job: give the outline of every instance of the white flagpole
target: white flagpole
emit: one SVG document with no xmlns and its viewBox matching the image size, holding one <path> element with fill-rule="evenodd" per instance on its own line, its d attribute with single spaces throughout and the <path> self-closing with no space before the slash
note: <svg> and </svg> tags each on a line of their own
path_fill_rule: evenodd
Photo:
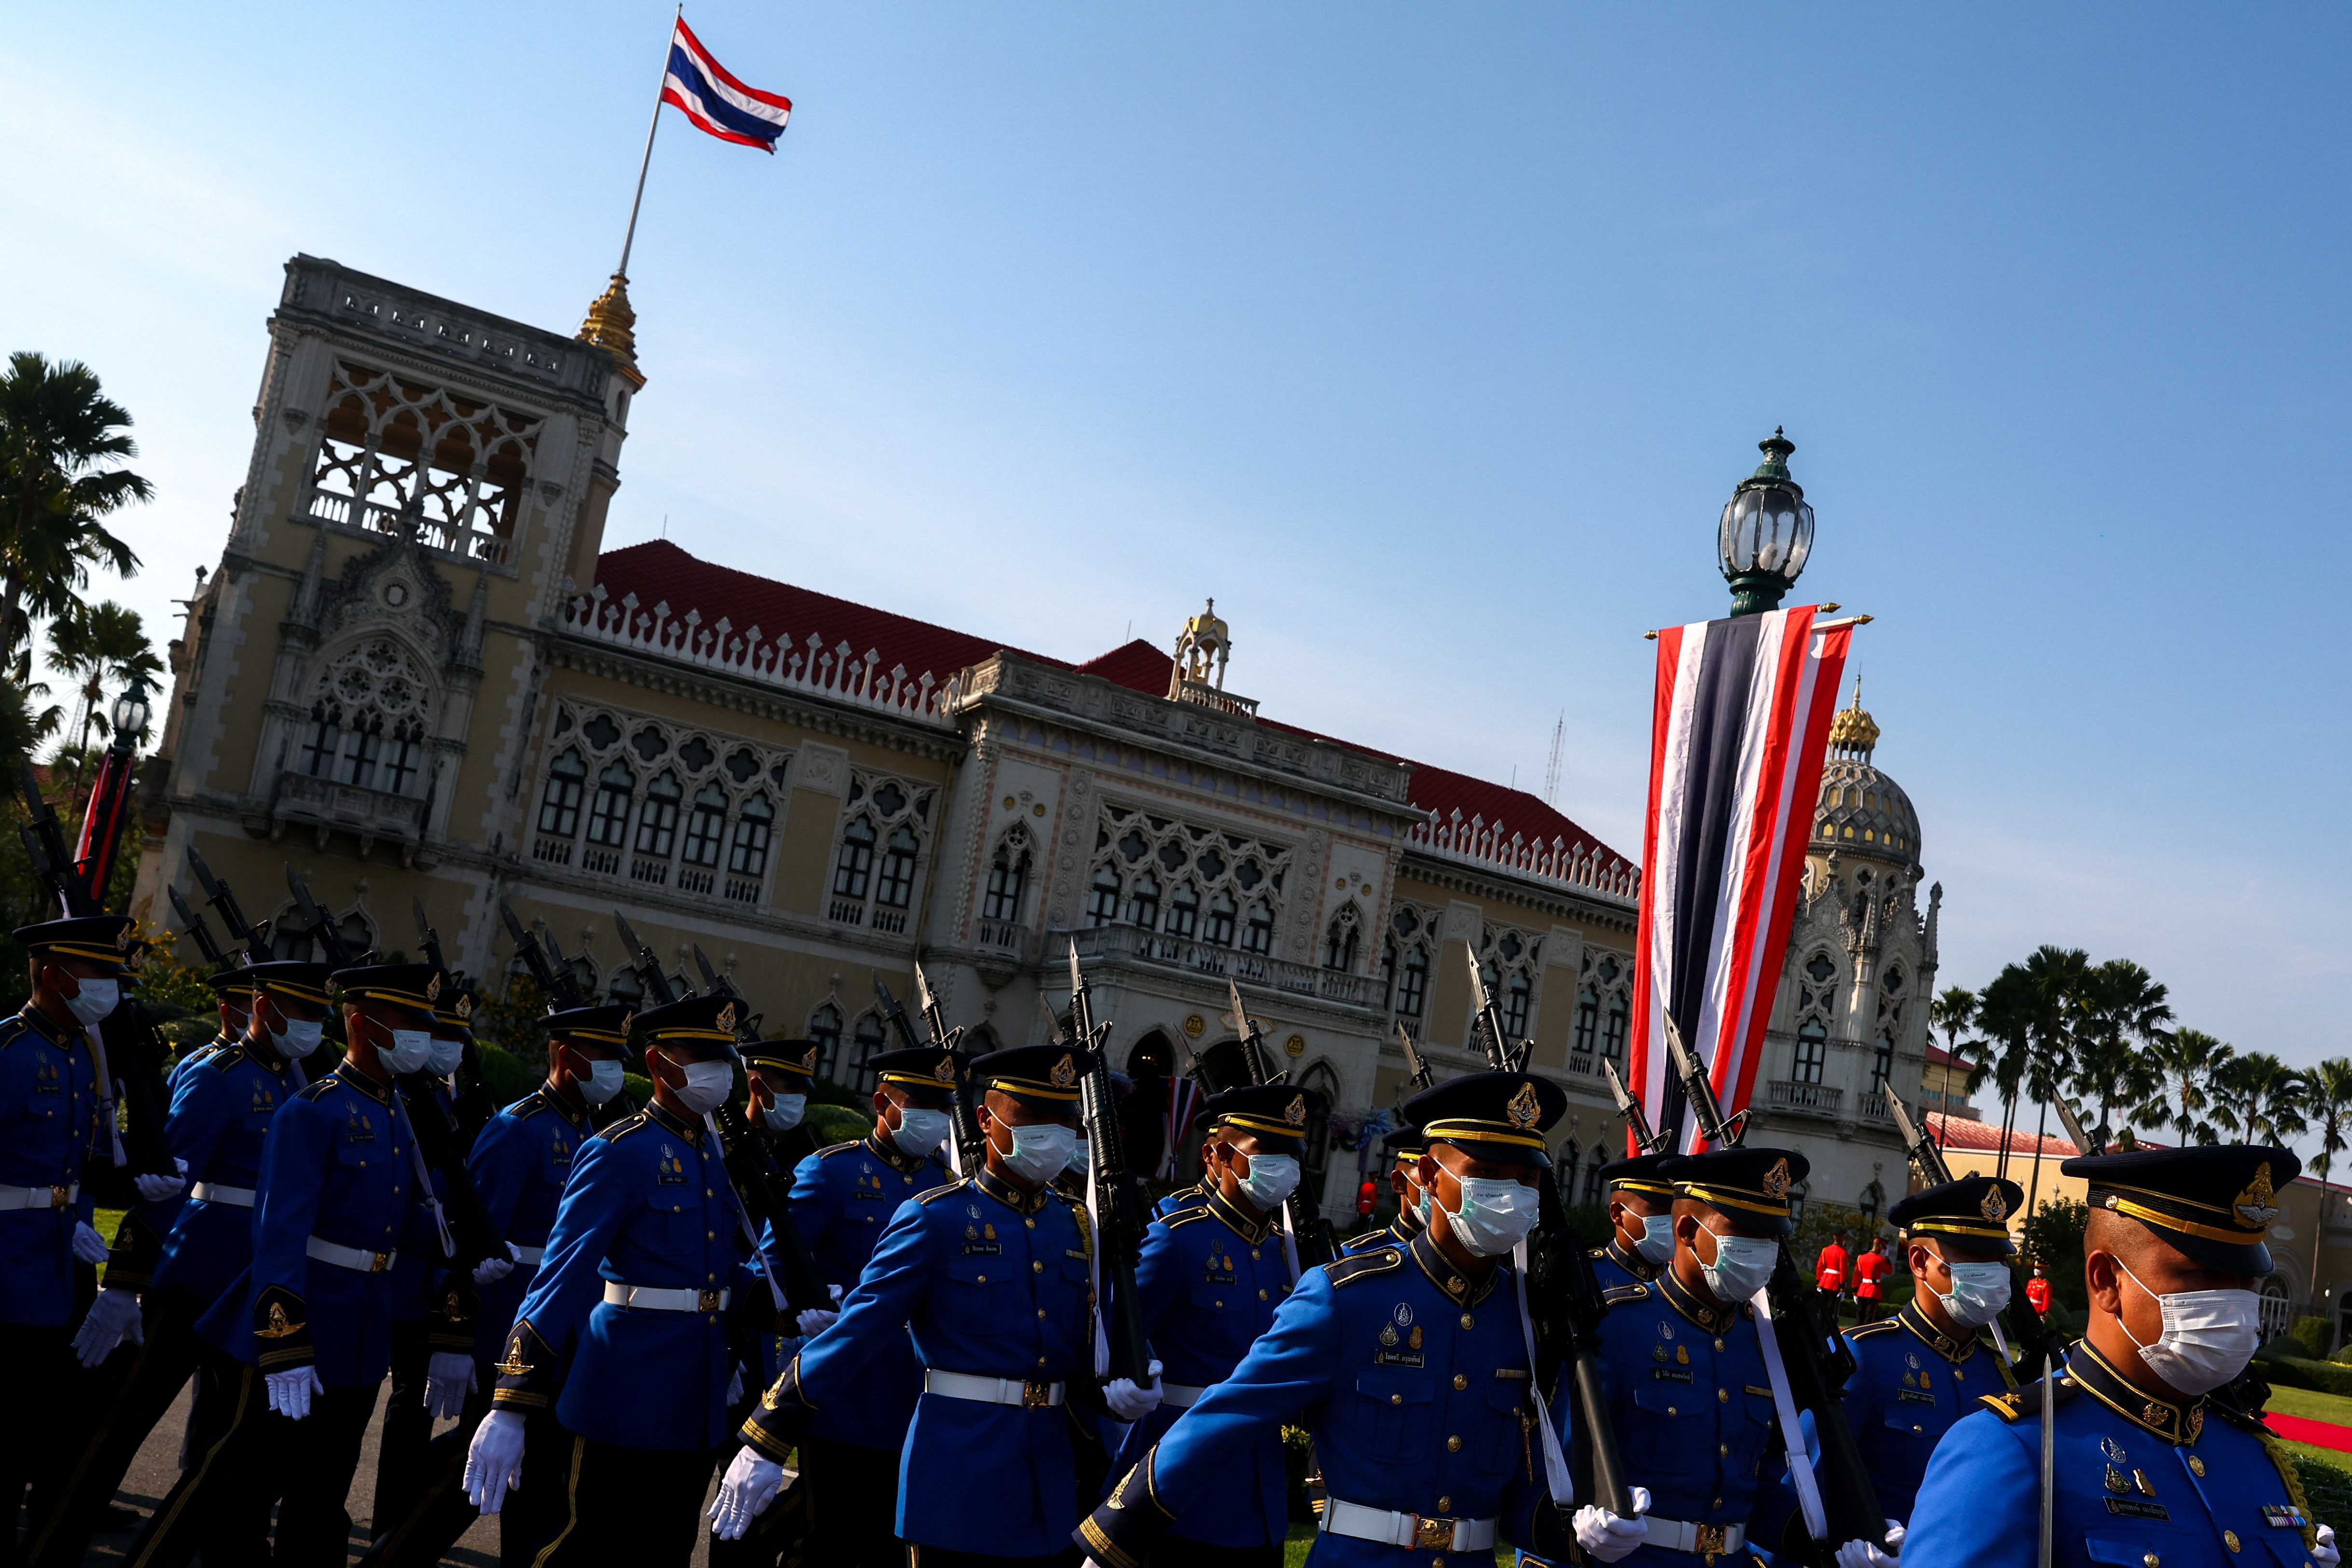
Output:
<svg viewBox="0 0 2352 1568">
<path fill-rule="evenodd" d="M 662 75 L 657 85 L 656 99 L 643 154 L 623 248 L 615 275 L 625 280 L 654 142 L 658 128 L 668 71 L 669 50 L 675 44 L 677 34 L 675 25 L 664 49 Z M 677 18 L 682 20 L 682 0 L 677 7 Z"/>
</svg>

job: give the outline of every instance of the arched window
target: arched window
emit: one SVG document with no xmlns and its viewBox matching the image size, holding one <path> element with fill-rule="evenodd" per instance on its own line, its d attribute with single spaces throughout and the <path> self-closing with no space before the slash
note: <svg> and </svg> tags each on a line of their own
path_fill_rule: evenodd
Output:
<svg viewBox="0 0 2352 1568">
<path fill-rule="evenodd" d="M 616 761 L 607 765 L 600 773 L 591 812 L 587 836 L 589 843 L 618 849 L 624 842 L 636 783 L 635 773 L 625 763 Z"/>
<path fill-rule="evenodd" d="M 1244 928 L 1241 945 L 1245 952 L 1261 955 L 1269 954 L 1273 946 L 1274 914 L 1266 904 L 1260 902 L 1250 906 Z"/>
<path fill-rule="evenodd" d="M 1164 929 L 1170 936 L 1187 939 L 1193 935 L 1198 923 L 1199 903 L 1199 891 L 1189 882 L 1180 882 L 1171 892 L 1167 910 Z"/>
<path fill-rule="evenodd" d="M 338 783 L 397 795 L 409 795 L 417 774 L 427 717 L 427 685 L 415 664 L 396 642 L 377 637 L 342 653 L 316 677 L 302 751 L 303 772 Z"/>
<path fill-rule="evenodd" d="M 893 830 L 886 845 L 876 891 L 877 904 L 903 910 L 909 903 L 914 883 L 919 841 L 910 826 L 902 826 Z"/>
<path fill-rule="evenodd" d="M 673 851 L 683 790 L 675 773 L 666 771 L 653 780 L 639 815 L 634 851 L 638 855 L 654 858 L 666 862 Z"/>
<path fill-rule="evenodd" d="M 887 1050 L 887 1031 L 883 1019 L 869 1009 L 858 1017 L 854 1030 L 855 1078 L 850 1085 L 859 1095 L 870 1095 L 877 1086 L 876 1072 L 869 1064 L 871 1058 Z"/>
<path fill-rule="evenodd" d="M 728 868 L 730 878 L 748 879 L 752 884 L 749 891 L 739 896 L 747 900 L 757 900 L 757 880 L 764 875 L 772 835 L 773 809 L 764 792 L 756 792 L 745 799 L 740 810 L 730 851 Z M 739 897 L 730 882 L 730 898 Z"/>
<path fill-rule="evenodd" d="M 560 755 L 551 766 L 538 820 L 538 833 L 569 841 L 576 836 L 584 790 L 586 767 L 577 749 L 570 749 Z"/>
<path fill-rule="evenodd" d="M 1885 1193 L 1881 1184 L 1874 1179 L 1861 1195 L 1858 1205 L 1862 1220 L 1862 1229 L 1865 1238 L 1876 1230 L 1885 1203 Z"/>
<path fill-rule="evenodd" d="M 1604 1201 L 1602 1171 L 1607 1162 L 1605 1147 L 1597 1145 L 1591 1150 L 1585 1179 L 1583 1203 L 1597 1206 Z"/>
<path fill-rule="evenodd" d="M 1017 923 L 1032 860 L 1024 835 L 1017 838 L 1010 837 L 997 847 L 988 873 L 984 891 L 982 919 L 1011 923 Z"/>
<path fill-rule="evenodd" d="M 838 849 L 828 919 L 847 925 L 869 925 L 875 930 L 895 933 L 907 930 L 925 830 L 935 797 L 932 790 L 918 783 L 853 770 Z"/>
<path fill-rule="evenodd" d="M 684 862 L 692 866 L 715 868 L 719 863 L 726 820 L 728 798 L 724 790 L 714 781 L 702 786 L 694 796 L 681 854 Z"/>
<path fill-rule="evenodd" d="M 838 1082 L 835 1068 L 843 1025 L 842 1014 L 837 1006 L 828 1000 L 811 1013 L 807 1022 L 807 1037 L 819 1046 L 817 1076 Z"/>
<path fill-rule="evenodd" d="M 1502 1006 L 1503 1023 L 1506 1033 L 1515 1041 L 1525 1037 L 1528 1031 L 1532 998 L 1532 984 L 1525 971 L 1514 971 L 1505 987 Z"/>
<path fill-rule="evenodd" d="M 1890 1033 L 1882 1031 L 1877 1037 L 1874 1050 L 1871 1089 L 1874 1095 L 1879 1095 L 1891 1077 L 1894 1057 L 1894 1043 Z"/>
<path fill-rule="evenodd" d="M 1819 1085 L 1822 1080 L 1826 1058 L 1827 1028 L 1819 1018 L 1807 1021 L 1798 1031 L 1792 1073 L 1793 1081 Z"/>
<path fill-rule="evenodd" d="M 844 828 L 832 889 L 837 900 L 864 900 L 870 884 L 877 836 L 871 821 L 863 816 L 855 818 Z"/>
<path fill-rule="evenodd" d="M 1352 973 L 1356 966 L 1360 937 L 1360 923 L 1355 906 L 1351 903 L 1342 907 L 1327 930 L 1324 968 Z"/>
<path fill-rule="evenodd" d="M 1115 867 L 1107 862 L 1097 868 L 1089 891 L 1088 914 L 1091 927 L 1098 928 L 1111 924 L 1117 920 L 1122 891 L 1119 875 Z"/>
<path fill-rule="evenodd" d="M 1629 1002 L 1623 994 L 1612 994 L 1606 1013 L 1602 1041 L 1602 1056 L 1614 1062 L 1623 1058 L 1629 1028 Z"/>
<path fill-rule="evenodd" d="M 1594 1049 L 1598 1032 L 1600 1009 L 1599 994 L 1593 985 L 1587 984 L 1580 987 L 1578 993 L 1572 1028 L 1571 1048 L 1577 1054 L 1589 1057 Z"/>
<path fill-rule="evenodd" d="M 1230 947 L 1234 944 L 1238 910 L 1237 901 L 1229 891 L 1220 890 L 1211 898 L 1202 934 L 1204 941 L 1213 945 Z"/>
<path fill-rule="evenodd" d="M 1147 931 L 1157 930 L 1161 886 L 1150 871 L 1143 871 L 1137 876 L 1129 902 L 1129 920 L 1131 924 Z"/>
</svg>

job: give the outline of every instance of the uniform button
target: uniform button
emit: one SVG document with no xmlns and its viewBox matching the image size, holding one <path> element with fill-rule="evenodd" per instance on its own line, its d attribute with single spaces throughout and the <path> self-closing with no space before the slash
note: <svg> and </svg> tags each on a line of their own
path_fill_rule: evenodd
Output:
<svg viewBox="0 0 2352 1568">
<path fill-rule="evenodd" d="M 714 1190 L 706 1187 L 706 1197 L 710 1197 L 715 1195 Z"/>
<path fill-rule="evenodd" d="M 2158 1553 L 2148 1552 L 2144 1555 L 2143 1559 L 2144 1568 L 2160 1568 L 2160 1559 Z"/>
<path fill-rule="evenodd" d="M 1718 1353 L 1726 1351 L 1726 1342 L 1720 1338 L 1714 1340 L 1714 1348 Z"/>
<path fill-rule="evenodd" d="M 1720 1510 L 1723 1506 L 1723 1502 L 1720 1498 L 1717 1498 L 1710 1503 L 1710 1510 Z"/>
<path fill-rule="evenodd" d="M 1460 1317 L 1460 1325 L 1465 1331 L 1474 1328 L 1474 1319 L 1472 1314 L 1465 1312 Z"/>
<path fill-rule="evenodd" d="M 1718 1444 L 1718 1453 L 1719 1457 L 1727 1457 L 1728 1450 L 1727 1445 Z"/>
<path fill-rule="evenodd" d="M 1216 1300 L 1212 1303 L 1215 1308 L 1222 1309 L 1223 1304 L 1222 1300 Z"/>
<path fill-rule="evenodd" d="M 2191 1455 L 2189 1459 L 2189 1463 L 2193 1474 L 2201 1478 L 2205 1473 L 2205 1468 L 2200 1457 Z"/>
<path fill-rule="evenodd" d="M 1401 1394 L 1391 1394 L 1391 1404 L 1395 1405 L 1401 1405 L 1403 1402 L 1402 1397 Z"/>
<path fill-rule="evenodd" d="M 1032 1218 L 1024 1218 L 1024 1226 L 1034 1230 L 1035 1227 L 1035 1221 Z"/>
<path fill-rule="evenodd" d="M 1666 1414 L 1671 1417 L 1678 1416 L 1678 1409 L 1674 1405 L 1670 1405 L 1666 1409 Z"/>
<path fill-rule="evenodd" d="M 1253 1260 L 1256 1260 L 1260 1258 L 1260 1251 L 1256 1248 L 1252 1248 L 1251 1255 Z"/>
<path fill-rule="evenodd" d="M 706 1279 L 711 1282 L 715 1282 L 715 1273 L 709 1273 Z"/>
<path fill-rule="evenodd" d="M 1466 1374 L 1456 1373 L 1453 1380 L 1453 1385 L 1456 1391 L 1465 1390 L 1467 1386 Z M 1444 1506 L 1441 1501 L 1441 1509 Z"/>
<path fill-rule="evenodd" d="M 1432 1568 L 1445 1568 L 1445 1559 L 1441 1555 L 1431 1560 Z"/>
<path fill-rule="evenodd" d="M 1911 1429 L 1915 1435 L 1923 1435 L 1923 1426 L 1916 1423 Z"/>
<path fill-rule="evenodd" d="M 1036 1311 L 1036 1316 L 1038 1320 L 1043 1321 L 1046 1315 L 1045 1310 L 1039 1308 Z"/>
<path fill-rule="evenodd" d="M 1965 1371 L 1955 1368 L 1953 1374 L 1955 1381 L 1965 1381 Z"/>
<path fill-rule="evenodd" d="M 987 1280 L 987 1276 L 983 1273 L 976 1276 L 977 1282 L 984 1284 Z"/>
<path fill-rule="evenodd" d="M 1042 1273 L 1044 1268 L 1044 1265 L 1042 1260 L 1033 1260 L 1033 1271 L 1038 1273 Z"/>
<path fill-rule="evenodd" d="M 1450 1496 L 1441 1496 L 1436 1504 L 1442 1515 L 1450 1510 L 1451 1502 Z"/>
<path fill-rule="evenodd" d="M 715 1230 L 707 1230 L 706 1235 L 708 1239 L 715 1239 Z"/>
<path fill-rule="evenodd" d="M 1268 1294 L 1265 1289 L 1262 1289 L 1257 1291 L 1258 1299 L 1263 1301 L 1268 1299 Z"/>
<path fill-rule="evenodd" d="M 2241 1542 L 2235 1531 L 2224 1530 L 2223 1542 L 2229 1551 L 2234 1554 L 2241 1551 Z"/>
<path fill-rule="evenodd" d="M 1038 1358 L 1037 1365 L 1041 1369 L 1046 1366 L 1047 1363 L 1045 1357 L 1042 1356 Z"/>
<path fill-rule="evenodd" d="M 1461 1438 L 1457 1436 L 1449 1436 L 1446 1444 L 1449 1452 L 1458 1452 L 1462 1446 Z"/>
<path fill-rule="evenodd" d="M 1718 1404 L 1727 1404 L 1728 1398 L 1728 1391 L 1725 1388 L 1717 1388 Z"/>
</svg>

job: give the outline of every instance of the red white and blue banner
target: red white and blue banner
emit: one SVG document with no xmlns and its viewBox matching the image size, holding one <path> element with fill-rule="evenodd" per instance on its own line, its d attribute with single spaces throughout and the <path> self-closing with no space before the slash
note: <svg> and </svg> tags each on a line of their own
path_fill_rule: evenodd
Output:
<svg viewBox="0 0 2352 1568">
<path fill-rule="evenodd" d="M 1628 1078 L 1663 1132 L 1672 1129 L 1685 1152 L 1703 1148 L 1695 1128 L 1684 1129 L 1685 1101 L 1664 1044 L 1664 1018 L 1671 1013 L 1684 1044 L 1707 1064 L 1715 1093 L 1727 1117 L 1748 1104 L 1777 989 L 1815 813 L 1828 734 L 1853 624 L 1818 625 L 1811 606 L 1669 627 L 1659 632 L 1648 817 L 1644 833 Z"/>
<path fill-rule="evenodd" d="M 698 128 L 719 139 L 771 152 L 785 129 L 792 106 L 788 98 L 749 87 L 728 71 L 705 48 L 680 16 L 675 23 L 661 99 L 682 111 Z"/>
</svg>

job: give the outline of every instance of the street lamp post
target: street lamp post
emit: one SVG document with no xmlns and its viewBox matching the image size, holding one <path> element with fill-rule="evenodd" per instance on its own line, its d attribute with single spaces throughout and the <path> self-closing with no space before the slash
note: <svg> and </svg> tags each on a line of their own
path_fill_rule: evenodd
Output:
<svg viewBox="0 0 2352 1568">
<path fill-rule="evenodd" d="M 1813 537 L 1814 514 L 1785 463 L 1796 447 L 1777 426 L 1773 436 L 1758 444 L 1766 459 L 1737 489 L 1722 510 L 1718 531 L 1719 563 L 1733 593 L 1733 616 L 1773 611 L 1804 568 Z"/>
<path fill-rule="evenodd" d="M 112 705 L 110 712 L 114 751 L 127 756 L 147 727 L 151 711 L 145 679 L 134 674 Z"/>
</svg>

